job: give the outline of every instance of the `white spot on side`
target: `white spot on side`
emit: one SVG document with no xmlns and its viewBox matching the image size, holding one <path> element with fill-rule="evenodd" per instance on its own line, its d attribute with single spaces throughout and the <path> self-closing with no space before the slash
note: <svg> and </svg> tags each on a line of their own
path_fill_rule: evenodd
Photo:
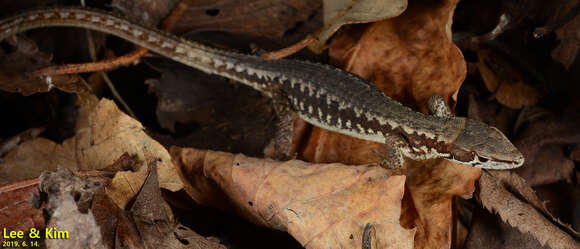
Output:
<svg viewBox="0 0 580 249">
<path fill-rule="evenodd" d="M 46 76 L 46 81 L 49 92 L 54 86 L 52 82 L 52 80 L 51 76 Z"/>
<path fill-rule="evenodd" d="M 174 51 L 179 54 L 183 54 L 187 51 L 186 50 L 183 46 L 179 45 L 175 48 L 175 50 Z"/>
<path fill-rule="evenodd" d="M 326 90 L 324 88 L 320 88 L 320 90 L 319 88 L 316 94 L 316 97 L 319 98 L 321 97 L 319 96 L 326 94 Z"/>
<path fill-rule="evenodd" d="M 352 121 L 348 120 L 346 122 L 346 126 L 348 129 L 352 129 L 351 122 Z"/>
<path fill-rule="evenodd" d="M 356 125 L 362 135 L 363 134 L 365 133 L 365 129 L 359 124 L 356 124 Z"/>
<path fill-rule="evenodd" d="M 121 24 L 119 28 L 120 29 L 124 31 L 127 31 L 129 28 L 130 27 L 126 24 Z"/>
<path fill-rule="evenodd" d="M 236 65 L 235 67 L 235 71 L 239 73 L 244 71 L 244 68 L 240 65 Z"/>
<path fill-rule="evenodd" d="M 38 18 L 38 15 L 31 15 L 26 18 L 30 21 L 32 21 Z"/>
<path fill-rule="evenodd" d="M 340 117 L 338 117 L 337 120 L 337 125 L 338 127 L 342 127 L 342 121 Z"/>
<path fill-rule="evenodd" d="M 87 16 L 85 14 L 81 13 L 77 13 L 75 17 L 77 19 L 83 19 Z"/>
<path fill-rule="evenodd" d="M 94 16 L 90 18 L 90 21 L 96 23 L 102 22 L 101 21 L 101 19 L 99 17 L 95 16 Z"/>
<path fill-rule="evenodd" d="M 50 13 L 45 13 L 43 14 L 44 18 L 50 18 L 54 16 L 54 13 L 48 12 Z"/>
<path fill-rule="evenodd" d="M 299 104 L 300 110 L 304 110 L 304 102 L 300 102 Z"/>
<path fill-rule="evenodd" d="M 317 109 L 319 120 L 323 120 L 323 114 L 320 108 L 317 108 Z"/>
<path fill-rule="evenodd" d="M 168 42 L 164 41 L 161 46 L 164 48 L 167 48 L 172 47 L 172 44 Z"/>
<path fill-rule="evenodd" d="M 368 134 L 374 134 L 375 133 L 372 129 L 368 128 L 367 131 Z"/>
<path fill-rule="evenodd" d="M 155 42 L 159 41 L 160 40 L 156 37 L 151 35 L 148 37 L 148 42 L 152 43 Z"/>
<path fill-rule="evenodd" d="M 303 92 L 304 92 L 305 86 L 304 84 L 300 84 L 300 91 Z"/>
<path fill-rule="evenodd" d="M 313 107 L 309 105 L 308 108 L 308 113 L 312 114 L 313 112 Z"/>
<path fill-rule="evenodd" d="M 214 66 L 216 67 L 220 67 L 226 64 L 222 61 L 218 59 L 214 59 Z"/>
<path fill-rule="evenodd" d="M 141 31 L 136 29 L 134 31 L 133 29 L 133 34 L 135 37 L 139 37 L 144 33 Z"/>
<path fill-rule="evenodd" d="M 353 109 L 355 113 L 356 117 L 360 117 L 362 113 L 362 110 L 356 107 L 353 108 Z"/>
<path fill-rule="evenodd" d="M 226 69 L 228 70 L 232 70 L 230 69 L 234 68 L 234 64 L 230 62 L 226 62 Z"/>
<path fill-rule="evenodd" d="M 331 123 L 331 119 L 332 119 L 331 115 L 327 114 L 326 119 L 327 123 L 331 124 L 329 123 Z"/>
<path fill-rule="evenodd" d="M 116 23 L 112 20 L 108 19 L 105 21 L 105 25 L 108 26 L 112 26 Z"/>
</svg>

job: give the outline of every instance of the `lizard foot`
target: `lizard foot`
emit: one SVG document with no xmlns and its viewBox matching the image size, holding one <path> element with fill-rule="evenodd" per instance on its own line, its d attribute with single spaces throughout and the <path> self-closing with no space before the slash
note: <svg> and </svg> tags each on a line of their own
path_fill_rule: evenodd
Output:
<svg viewBox="0 0 580 249">
<path fill-rule="evenodd" d="M 441 96 L 437 94 L 434 94 L 429 98 L 428 103 L 428 108 L 431 114 L 435 116 L 444 118 L 449 117 L 451 117 L 451 111 L 450 109 L 444 101 L 444 100 Z"/>
</svg>

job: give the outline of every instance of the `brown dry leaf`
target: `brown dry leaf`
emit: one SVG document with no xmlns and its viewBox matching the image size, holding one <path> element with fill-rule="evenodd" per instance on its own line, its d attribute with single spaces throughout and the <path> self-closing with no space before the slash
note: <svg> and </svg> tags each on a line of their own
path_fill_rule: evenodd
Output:
<svg viewBox="0 0 580 249">
<path fill-rule="evenodd" d="M 478 50 L 478 56 L 479 60 L 477 65 L 482 78 L 488 90 L 494 93 L 498 102 L 511 108 L 517 109 L 533 105 L 538 101 L 542 94 L 539 90 L 527 83 L 526 78 L 516 69 L 507 62 L 499 53 L 494 53 L 490 48 L 483 48 Z"/>
<path fill-rule="evenodd" d="M 61 145 L 43 138 L 37 138 L 26 142 L 6 154 L 0 169 L 0 173 L 2 181 L 12 181 L 25 178 L 36 177 L 42 170 L 53 169 L 57 166 L 62 166 L 72 170 L 82 170 L 99 169 L 110 165 L 125 153 L 135 155 L 141 161 L 145 161 L 147 155 L 159 159 L 159 175 L 161 187 L 175 192 L 183 187 L 171 161 L 170 156 L 165 148 L 146 134 L 142 125 L 137 121 L 120 111 L 112 101 L 104 99 L 100 101 L 93 108 L 90 103 L 97 101 L 89 98 L 81 99 L 83 101 L 81 115 L 75 137 L 65 140 Z M 136 176 L 143 179 L 144 175 L 135 174 L 120 174 L 116 182 L 127 182 L 127 175 Z M 127 192 L 135 194 L 138 189 L 130 188 Z M 137 178 L 131 181 L 142 181 Z M 118 186 L 110 189 L 121 189 Z M 126 200 L 131 198 L 125 195 Z M 139 170 L 145 170 L 142 166 Z"/>
<path fill-rule="evenodd" d="M 483 248 L 490 249 L 501 249 L 505 248 L 516 249 L 550 249 L 548 245 L 541 246 L 539 242 L 529 233 L 523 233 L 507 223 L 502 221 L 501 218 L 482 208 L 478 208 L 474 211 L 473 220 L 471 224 L 469 234 L 466 240 L 465 246 L 462 248 L 469 249 L 479 249 Z"/>
<path fill-rule="evenodd" d="M 29 181 L 14 182 L 6 185 L 0 185 L 0 218 L 0 228 L 5 229 L 8 231 L 28 231 L 32 228 L 39 230 L 44 228 L 44 222 L 42 210 L 34 208 L 31 204 L 31 200 L 34 196 L 38 196 L 37 181 Z M 0 244 L 3 243 L 4 236 L 0 236 Z M 22 242 L 24 240 L 10 240 L 13 241 L 18 241 Z"/>
<path fill-rule="evenodd" d="M 196 1 L 183 1 L 188 7 L 172 27 L 171 32 L 181 34 L 190 32 L 213 31 L 219 31 L 235 33 L 245 33 L 256 36 L 281 36 L 288 30 L 296 26 L 298 22 L 306 21 L 320 6 L 321 1 L 287 0 L 248 0 L 244 1 L 228 0 L 217 1 L 213 0 L 198 0 Z M 168 0 L 148 1 L 145 8 L 140 4 L 135 4 L 134 1 L 116 0 L 116 4 L 129 15 L 142 15 L 136 18 L 144 20 L 149 24 L 154 24 L 153 19 L 160 19 L 170 13 L 166 6 L 175 6 L 178 1 Z"/>
<path fill-rule="evenodd" d="M 355 30 L 349 33 L 343 32 L 333 39 L 330 50 L 331 57 L 349 71 L 368 79 L 388 95 L 410 107 L 426 113 L 428 99 L 434 94 L 439 94 L 448 102 L 455 100 L 455 96 L 466 74 L 466 64 L 460 51 L 451 41 L 451 19 L 457 0 L 431 2 L 423 1 L 410 3 L 406 11 L 398 17 L 371 24 L 361 35 Z M 470 197 L 474 189 L 474 182 L 480 175 L 479 169 L 458 165 L 442 160 L 433 160 L 418 162 L 407 161 L 407 181 L 408 191 L 405 196 L 400 220 L 404 227 L 417 229 L 414 248 L 445 248 L 450 246 L 451 234 L 451 199 L 456 195 Z M 311 135 L 299 153 L 300 157 L 312 162 L 337 162 L 356 164 L 381 161 L 377 155 L 384 153 L 386 145 L 359 140 L 313 127 Z M 354 43 L 352 37 L 362 37 Z"/>
<path fill-rule="evenodd" d="M 176 7 L 181 0 L 161 0 L 141 1 L 113 0 L 110 5 L 116 7 L 121 10 L 125 13 L 132 19 L 137 20 L 141 23 L 150 27 L 156 27 L 162 21 L 171 13 L 172 9 Z"/>
<path fill-rule="evenodd" d="M 546 145 L 534 155 L 533 154 L 534 159 L 532 163 L 528 163 L 523 167 L 513 170 L 519 175 L 527 181 L 530 186 L 536 186 L 553 183 L 563 180 L 568 182 L 572 182 L 573 175 L 575 168 L 574 162 L 566 156 L 564 146 L 556 145 Z"/>
<path fill-rule="evenodd" d="M 560 62 L 568 69 L 569 69 L 576 59 L 580 45 L 580 35 L 578 31 L 580 28 L 580 15 L 578 15 L 569 22 L 558 29 L 555 32 L 561 43 L 552 51 L 551 55 L 553 59 Z"/>
<path fill-rule="evenodd" d="M 251 158 L 222 152 L 204 151 L 171 147 L 171 153 L 187 179 L 194 178 L 184 173 L 202 174 L 207 177 L 205 181 L 212 182 L 220 187 L 235 205 L 238 213 L 252 222 L 288 232 L 306 248 L 361 248 L 363 227 L 368 223 L 372 224 L 377 234 L 372 240 L 380 248 L 412 248 L 415 231 L 403 228 L 399 223 L 399 216 L 401 212 L 401 200 L 403 196 L 405 176 L 392 176 L 392 172 L 376 166 L 365 165 L 355 167 L 338 164 L 324 164 L 314 165 L 299 161 L 280 162 L 266 159 Z M 206 193 L 199 191 L 191 191 L 195 186 L 188 186 L 184 188 L 196 200 L 213 200 L 208 197 L 193 196 Z M 207 205 L 217 205 L 214 203 L 199 203 Z"/>
<path fill-rule="evenodd" d="M 74 155 L 74 139 L 66 139 L 62 144 L 58 144 L 48 139 L 39 137 L 22 143 L 17 147 L 7 153 L 0 164 L 0 184 L 38 177 L 42 171 L 48 170 L 52 171 L 56 170 L 57 166 L 62 166 L 74 170 L 79 170 Z"/>
<path fill-rule="evenodd" d="M 427 100 L 435 93 L 439 94 L 447 101 L 454 97 L 466 74 L 466 64 L 460 51 L 451 40 L 450 27 L 455 1 L 451 0 L 445 1 L 441 0 L 433 3 L 419 2 L 413 2 L 401 16 L 372 24 L 364 32 L 359 40 L 355 43 L 349 44 L 340 42 L 344 39 L 350 40 L 350 34 L 344 33 L 334 39 L 329 52 L 332 59 L 346 70 L 356 74 L 372 82 L 380 89 L 392 97 L 407 105 L 426 113 Z M 334 47 L 335 40 L 340 47 Z"/>
<path fill-rule="evenodd" d="M 325 25 L 317 35 L 317 43 L 312 44 L 310 48 L 315 51 L 322 51 L 325 47 L 326 42 L 340 27 L 346 24 L 373 22 L 390 18 L 400 15 L 407 8 L 407 0 L 402 0 L 327 0 L 323 2 L 324 16 L 324 23 Z"/>
<path fill-rule="evenodd" d="M 56 88 L 66 92 L 73 93 L 86 91 L 86 89 L 82 84 L 82 79 L 75 75 L 62 75 L 43 78 L 25 76 L 25 74 L 40 68 L 50 66 L 51 57 L 45 53 L 39 51 L 34 42 L 23 38 L 19 38 L 12 43 L 17 44 L 16 51 L 5 55 L 0 49 L 0 90 L 11 92 L 18 92 L 25 96 L 36 93 L 47 92 L 54 88 Z"/>
<path fill-rule="evenodd" d="M 505 188 L 502 183 L 499 179 L 489 175 L 483 174 L 478 184 L 479 187 L 478 198 L 484 207 L 489 210 L 499 214 L 502 220 L 517 228 L 524 233 L 529 233 L 543 245 L 547 245 L 551 248 L 580 248 L 580 244 L 569 234 L 559 228 L 544 216 L 545 213 L 537 210 L 538 206 L 533 204 L 526 203 Z M 504 174 L 509 174 L 512 178 L 517 176 L 508 172 L 503 173 Z M 537 199 L 531 203 L 538 201 L 537 197 L 528 195 L 526 196 Z"/>
</svg>

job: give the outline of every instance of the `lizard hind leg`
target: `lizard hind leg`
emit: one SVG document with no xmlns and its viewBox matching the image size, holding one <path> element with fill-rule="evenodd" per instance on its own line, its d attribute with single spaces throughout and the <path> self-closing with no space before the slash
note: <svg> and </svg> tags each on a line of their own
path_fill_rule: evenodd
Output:
<svg viewBox="0 0 580 249">
<path fill-rule="evenodd" d="M 294 113 L 288 100 L 285 96 L 281 91 L 277 90 L 272 92 L 274 93 L 272 98 L 275 112 L 279 119 L 278 126 L 276 131 L 275 136 L 272 141 L 274 148 L 274 155 L 275 159 L 280 160 L 285 160 L 294 159 L 297 155 L 293 155 L 292 140 L 294 136 L 294 129 L 293 125 L 294 117 Z"/>
<path fill-rule="evenodd" d="M 444 101 L 444 100 L 441 96 L 437 94 L 434 94 L 429 98 L 428 103 L 428 108 L 431 114 L 435 116 L 444 118 L 451 117 L 451 111 L 450 109 Z"/>
</svg>

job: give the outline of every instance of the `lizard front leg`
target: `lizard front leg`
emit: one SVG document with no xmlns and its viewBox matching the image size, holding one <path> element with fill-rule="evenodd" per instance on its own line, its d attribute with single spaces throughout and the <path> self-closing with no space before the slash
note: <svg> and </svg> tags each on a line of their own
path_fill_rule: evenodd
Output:
<svg viewBox="0 0 580 249">
<path fill-rule="evenodd" d="M 437 94 L 434 94 L 429 98 L 428 103 L 428 108 L 430 112 L 431 115 L 444 118 L 451 117 L 451 111 L 449 107 L 441 96 Z"/>
</svg>

